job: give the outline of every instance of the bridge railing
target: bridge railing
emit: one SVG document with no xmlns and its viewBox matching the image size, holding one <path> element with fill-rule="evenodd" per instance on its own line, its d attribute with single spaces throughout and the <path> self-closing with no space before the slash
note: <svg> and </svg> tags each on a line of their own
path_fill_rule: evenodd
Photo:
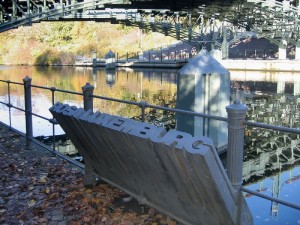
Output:
<svg viewBox="0 0 300 225">
<path fill-rule="evenodd" d="M 197 53 L 195 49 L 195 47 L 190 47 L 190 49 L 186 48 L 182 49 L 176 49 L 176 45 L 175 47 L 170 47 L 167 49 L 160 49 L 144 51 L 140 53 L 136 52 L 136 53 L 127 53 L 122 55 L 117 52 L 116 54 L 115 61 L 118 62 L 122 62 L 139 61 L 143 62 L 158 61 L 168 61 L 172 62 L 181 61 L 188 61 L 188 59 L 193 58 Z M 86 57 L 82 56 L 75 56 L 75 62 L 78 63 L 92 63 L 93 59 L 91 58 Z M 105 58 L 97 58 L 97 62 L 105 62 Z"/>
<path fill-rule="evenodd" d="M 58 16 L 65 16 L 72 13 L 76 12 L 79 10 L 89 9 L 93 9 L 96 7 L 104 7 L 104 3 L 105 4 L 113 2 L 110 0 L 106 0 L 98 2 L 99 1 L 92 0 L 88 0 L 90 1 L 86 1 L 68 5 L 64 5 L 64 4 L 59 7 L 58 7 L 51 9 L 45 9 L 40 12 L 34 13 L 28 12 L 30 13 L 25 13 L 21 18 L 13 19 L 0 24 L 0 32 L 4 31 L 24 25 L 30 25 L 34 22 L 42 21 L 45 20 L 58 19 Z"/>
<path fill-rule="evenodd" d="M 149 61 L 147 62 L 154 61 L 172 61 L 181 60 L 186 61 L 190 58 L 192 58 L 192 54 L 189 51 L 185 50 L 169 50 L 171 51 L 163 50 L 158 50 L 154 51 L 149 51 L 141 53 L 135 53 L 127 54 L 119 56 L 118 52 L 117 55 L 116 62 L 118 62 L 122 60 L 131 61 Z"/>
<path fill-rule="evenodd" d="M 300 135 L 300 129 L 277 126 L 261 123 L 245 121 L 247 107 L 238 101 L 226 107 L 228 113 L 228 117 L 222 117 L 178 109 L 154 105 L 142 101 L 136 102 L 95 95 L 93 93 L 94 87 L 88 83 L 82 87 L 82 93 L 78 92 L 59 89 L 52 87 L 45 87 L 31 84 L 32 79 L 27 76 L 23 79 L 23 83 L 6 80 L 0 80 L 0 83 L 6 83 L 7 87 L 7 102 L 0 101 L 0 104 L 7 106 L 9 110 L 9 122 L 8 127 L 16 131 L 26 137 L 26 147 L 30 149 L 33 142 L 51 151 L 55 154 L 83 169 L 84 169 L 84 165 L 56 151 L 55 146 L 55 126 L 57 123 L 55 119 L 46 117 L 33 112 L 32 107 L 32 96 L 31 89 L 32 87 L 51 91 L 51 102 L 54 106 L 55 96 L 55 92 L 60 92 L 75 95 L 83 96 L 83 104 L 85 110 L 94 110 L 93 104 L 95 99 L 123 103 L 139 107 L 141 111 L 141 120 L 145 121 L 146 108 L 149 108 L 199 117 L 228 122 L 228 132 L 227 167 L 227 174 L 234 188 L 257 196 L 263 198 L 300 210 L 300 205 L 295 204 L 250 190 L 242 186 L 242 172 L 244 136 L 244 125 L 251 126 L 296 134 Z M 32 117 L 35 116 L 47 121 L 52 124 L 53 138 L 53 144 L 52 149 L 35 140 L 33 136 L 33 128 Z M 19 110 L 25 113 L 26 134 L 25 134 L 13 128 L 11 121 L 12 117 L 11 112 L 11 108 Z M 24 109 L 11 104 L 11 85 L 18 85 L 24 87 Z"/>
</svg>

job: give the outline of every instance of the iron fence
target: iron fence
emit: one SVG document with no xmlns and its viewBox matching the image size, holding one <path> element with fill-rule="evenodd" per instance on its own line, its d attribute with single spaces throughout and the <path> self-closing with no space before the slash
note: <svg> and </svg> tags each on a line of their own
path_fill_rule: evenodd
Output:
<svg viewBox="0 0 300 225">
<path fill-rule="evenodd" d="M 300 206 L 295 204 L 262 194 L 256 191 L 250 190 L 242 186 L 242 170 L 243 156 L 244 134 L 244 129 L 245 125 L 249 126 L 262 128 L 291 133 L 294 134 L 300 134 L 300 129 L 286 127 L 247 121 L 245 120 L 247 109 L 248 108 L 237 101 L 227 107 L 226 108 L 229 117 L 222 117 L 178 109 L 149 104 L 143 101 L 137 102 L 130 101 L 95 95 L 93 93 L 94 87 L 88 83 L 82 87 L 82 93 L 78 92 L 60 89 L 53 87 L 45 87 L 31 84 L 31 80 L 28 76 L 23 79 L 23 83 L 0 79 L 0 83 L 7 83 L 7 89 L 8 101 L 6 102 L 0 101 L 0 103 L 8 107 L 9 111 L 9 123 L 8 127 L 26 137 L 26 147 L 30 150 L 32 141 L 33 142 L 42 147 L 52 151 L 56 155 L 79 167 L 79 168 L 84 169 L 84 165 L 62 154 L 55 149 L 55 126 L 57 123 L 54 118 L 47 118 L 41 115 L 32 112 L 32 105 L 31 101 L 32 97 L 31 90 L 32 87 L 51 91 L 51 101 L 53 106 L 55 102 L 55 93 L 60 92 L 75 95 L 83 96 L 83 104 L 85 110 L 93 110 L 93 105 L 94 99 L 98 99 L 122 103 L 140 107 L 141 111 L 141 120 L 145 122 L 145 110 L 148 108 L 171 112 L 182 114 L 227 122 L 228 124 L 227 172 L 230 181 L 231 181 L 233 188 L 263 198 L 300 210 Z M 53 145 L 52 149 L 36 140 L 33 137 L 33 129 L 32 116 L 35 116 L 47 121 L 52 124 Z M 11 108 L 19 110 L 25 113 L 26 130 L 25 134 L 13 128 L 11 121 Z M 24 96 L 25 108 L 20 108 L 11 104 L 11 84 L 23 86 L 24 88 Z"/>
</svg>

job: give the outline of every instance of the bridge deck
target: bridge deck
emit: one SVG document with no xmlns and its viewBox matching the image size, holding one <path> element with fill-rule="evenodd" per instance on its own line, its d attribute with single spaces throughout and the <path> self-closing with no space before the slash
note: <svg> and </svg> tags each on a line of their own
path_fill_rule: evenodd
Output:
<svg viewBox="0 0 300 225">
<path fill-rule="evenodd" d="M 154 27 L 158 31 L 169 35 L 173 35 L 178 39 L 189 41 L 210 41 L 215 42 L 216 46 L 221 47 L 222 41 L 232 42 L 241 38 L 239 34 L 247 31 L 251 31 L 255 33 L 260 37 L 262 36 L 272 40 L 279 45 L 281 38 L 296 45 L 300 35 L 300 31 L 298 22 L 300 9 L 293 2 L 285 0 L 284 1 L 266 0 L 231 0 L 226 1 L 216 0 L 212 1 L 204 0 L 197 1 L 189 0 L 156 0 L 148 1 L 136 0 L 132 1 L 112 0 L 76 0 L 72 1 L 60 0 L 51 1 L 47 0 L 30 0 L 14 1 L 10 0 L 1 3 L 0 8 L 0 32 L 20 26 L 25 25 L 30 25 L 35 22 L 43 21 L 86 20 L 124 22 L 128 25 L 132 26 L 149 27 Z M 121 9 L 124 11 L 116 14 L 112 9 Z M 130 13 L 129 10 L 136 10 L 135 13 Z"/>
</svg>

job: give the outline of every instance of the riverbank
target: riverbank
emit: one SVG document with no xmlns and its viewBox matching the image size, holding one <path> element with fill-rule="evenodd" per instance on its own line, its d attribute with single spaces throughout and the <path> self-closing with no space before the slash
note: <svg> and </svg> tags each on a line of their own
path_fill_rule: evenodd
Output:
<svg viewBox="0 0 300 225">
<path fill-rule="evenodd" d="M 83 171 L 77 167 L 72 166 L 62 159 L 55 156 L 50 152 L 34 144 L 31 150 L 25 150 L 25 139 L 21 136 L 1 124 L 0 125 L 0 186 L 2 187 L 0 191 L 0 224 L 39 224 L 60 225 L 69 224 L 73 225 L 84 224 L 105 224 L 109 225 L 116 224 L 130 225 L 137 224 L 161 224 L 176 225 L 177 223 L 168 217 L 158 213 L 155 209 L 140 204 L 127 196 L 124 192 L 101 181 L 96 187 L 86 188 L 83 185 Z"/>
<path fill-rule="evenodd" d="M 221 60 L 220 62 L 226 69 L 230 70 L 253 71 L 267 71 L 290 72 L 300 72 L 300 60 L 256 60 L 250 59 L 240 60 L 229 59 L 227 60 Z M 188 59 L 179 60 L 147 61 L 130 60 L 128 61 L 124 60 L 120 60 L 115 63 L 116 67 L 127 68 L 150 68 L 175 69 L 179 69 L 188 63 Z M 102 68 L 106 66 L 105 61 L 103 60 L 98 60 L 94 65 L 90 59 L 86 61 L 75 62 L 74 64 L 64 64 L 42 65 L 31 65 L 34 66 L 44 66 L 51 67 L 64 66 L 87 67 L 91 67 L 95 68 L 99 67 Z M 0 66 L 15 66 L 12 64 L 8 65 L 0 64 Z M 21 66 L 30 66 L 28 65 L 18 65 Z"/>
<path fill-rule="evenodd" d="M 293 72 L 300 72 L 300 61 L 296 60 L 256 60 L 250 59 L 240 60 L 228 59 L 226 60 L 221 60 L 220 62 L 226 69 L 233 70 L 245 70 L 252 71 L 250 70 L 259 71 L 270 71 Z M 144 68 L 179 68 L 183 67 L 187 62 L 188 64 L 189 59 L 184 59 L 182 60 L 177 60 L 147 61 L 132 60 L 128 61 L 124 60 L 120 60 L 115 63 L 116 67 Z M 105 60 L 98 60 L 94 64 L 90 61 L 82 62 L 76 62 L 75 66 L 100 67 L 105 67 Z"/>
</svg>

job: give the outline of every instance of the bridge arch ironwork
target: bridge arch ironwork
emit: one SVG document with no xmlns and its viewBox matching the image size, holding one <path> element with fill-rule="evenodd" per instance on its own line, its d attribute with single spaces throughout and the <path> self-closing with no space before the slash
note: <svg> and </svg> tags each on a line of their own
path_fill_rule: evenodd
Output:
<svg viewBox="0 0 300 225">
<path fill-rule="evenodd" d="M 21 26 L 29 26 L 33 23 L 44 21 L 86 21 L 91 20 L 99 22 L 104 21 L 108 21 L 112 23 L 121 23 L 131 26 L 137 26 L 144 29 L 160 32 L 166 35 L 174 37 L 185 42 L 195 42 L 202 45 L 210 45 L 214 48 L 223 49 L 226 58 L 226 52 L 230 45 L 234 44 L 242 38 L 261 37 L 268 39 L 280 47 L 285 43 L 289 43 L 300 47 L 300 30 L 299 26 L 300 9 L 294 1 L 285 0 L 281 1 L 271 0 L 238 0 L 225 3 L 224 1 L 200 1 L 197 6 L 193 5 L 188 1 L 185 6 L 180 0 L 180 9 L 174 10 L 174 4 L 167 8 L 166 0 L 160 4 L 156 4 L 156 0 L 150 1 L 154 4 L 147 5 L 141 1 L 113 0 L 10 0 L 0 4 L 0 32 L 1 32 Z"/>
</svg>

